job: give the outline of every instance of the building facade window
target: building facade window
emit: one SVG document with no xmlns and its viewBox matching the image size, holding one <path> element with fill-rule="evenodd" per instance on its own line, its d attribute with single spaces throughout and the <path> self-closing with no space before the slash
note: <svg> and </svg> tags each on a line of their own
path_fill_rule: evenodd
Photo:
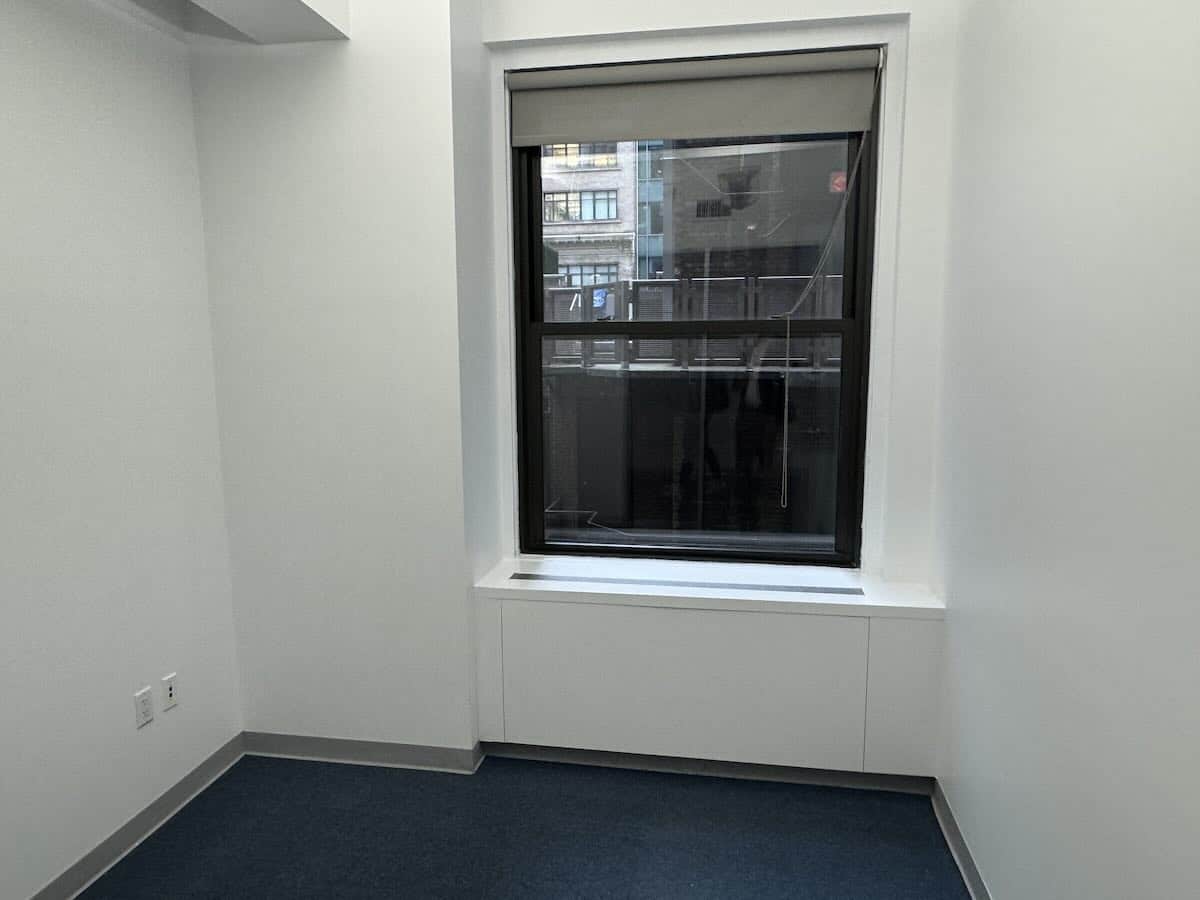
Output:
<svg viewBox="0 0 1200 900">
<path fill-rule="evenodd" d="M 617 142 L 605 143 L 563 143 L 547 145 L 542 148 L 543 157 L 564 168 L 614 168 L 618 166 Z"/>
<path fill-rule="evenodd" d="M 618 219 L 617 193 L 615 189 L 559 192 L 546 192 L 543 196 L 543 221 L 547 223 L 600 221 L 608 221 Z"/>
<path fill-rule="evenodd" d="M 559 264 L 558 273 L 562 287 L 574 287 L 613 283 L 618 280 L 619 264 L 615 262 L 590 264 Z"/>
</svg>

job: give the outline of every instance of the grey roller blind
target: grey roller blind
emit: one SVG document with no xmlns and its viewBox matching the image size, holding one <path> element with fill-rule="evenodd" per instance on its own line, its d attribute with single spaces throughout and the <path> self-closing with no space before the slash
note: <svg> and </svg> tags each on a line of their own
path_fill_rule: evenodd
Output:
<svg viewBox="0 0 1200 900">
<path fill-rule="evenodd" d="M 512 145 L 525 146 L 571 142 L 853 132 L 869 130 L 879 53 L 877 49 L 852 50 L 519 71 L 510 72 Z"/>
</svg>

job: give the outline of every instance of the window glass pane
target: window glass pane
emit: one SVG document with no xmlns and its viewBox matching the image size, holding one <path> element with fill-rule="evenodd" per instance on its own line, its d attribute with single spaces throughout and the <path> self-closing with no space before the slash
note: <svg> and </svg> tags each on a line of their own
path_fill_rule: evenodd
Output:
<svg viewBox="0 0 1200 900">
<path fill-rule="evenodd" d="M 730 555 L 793 560 L 855 562 L 857 550 L 852 522 L 861 476 L 856 439 L 839 448 L 840 436 L 860 434 L 862 383 L 843 382 L 843 349 L 852 361 L 861 352 L 865 323 L 841 321 L 849 312 L 843 285 L 854 274 L 845 269 L 870 257 L 848 252 L 847 229 L 859 212 L 847 210 L 847 175 L 860 135 L 560 144 L 541 148 L 543 221 L 530 224 L 541 232 L 541 302 L 536 281 L 522 292 L 522 409 L 541 437 L 523 452 L 522 537 L 531 550 Z M 809 321 L 787 341 L 781 317 Z M 874 188 L 868 175 L 862 194 Z"/>
<path fill-rule="evenodd" d="M 715 339 L 699 336 L 636 340 L 621 336 L 545 338 L 542 345 L 544 528 L 548 546 L 601 545 L 675 550 L 726 549 L 781 553 L 832 551 L 834 545 L 841 380 L 840 339 L 837 335 L 792 338 L 788 390 L 783 389 L 787 352 L 784 337 L 750 332 Z M 787 505 L 781 494 L 786 469 Z"/>
<path fill-rule="evenodd" d="M 588 261 L 600 253 L 618 260 L 626 296 L 635 292 L 631 281 L 666 279 L 676 281 L 673 319 L 698 321 L 774 319 L 788 313 L 796 319 L 842 318 L 846 220 L 843 213 L 851 146 L 849 138 L 811 139 L 766 137 L 701 141 L 644 141 L 550 145 L 542 149 L 542 179 L 546 202 L 544 244 L 562 265 Z M 823 247 L 832 235 L 826 261 L 817 273 Z M 623 190 L 630 199 L 622 209 L 617 197 Z"/>
</svg>

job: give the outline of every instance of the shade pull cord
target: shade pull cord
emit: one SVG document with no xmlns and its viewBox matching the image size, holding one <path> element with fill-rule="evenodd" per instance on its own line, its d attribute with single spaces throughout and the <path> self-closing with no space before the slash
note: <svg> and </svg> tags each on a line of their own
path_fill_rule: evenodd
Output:
<svg viewBox="0 0 1200 900">
<path fill-rule="evenodd" d="M 789 419 L 790 397 L 791 331 L 791 317 L 790 312 L 786 317 L 785 341 L 786 345 L 785 356 L 784 401 L 784 419 L 782 457 L 782 471 L 780 497 L 781 508 L 786 509 L 788 505 L 789 481 L 788 475 L 789 451 Z"/>
<path fill-rule="evenodd" d="M 845 196 L 834 218 L 834 223 L 810 280 L 793 306 L 784 313 L 772 316 L 785 319 L 785 351 L 783 428 L 780 506 L 785 510 L 788 506 L 789 487 L 790 373 L 792 357 L 791 324 L 794 313 L 808 298 L 825 273 L 824 271 L 831 253 L 839 222 L 843 221 L 848 197 L 853 190 L 861 162 L 865 138 L 859 147 L 848 178 Z"/>
<path fill-rule="evenodd" d="M 790 372 L 792 355 L 791 334 L 791 323 L 793 315 L 809 297 L 824 274 L 835 242 L 839 223 L 844 219 L 850 197 L 854 190 L 861 167 L 863 154 L 868 138 L 865 134 L 860 142 L 850 169 L 845 190 L 811 277 L 794 304 L 785 312 L 771 317 L 785 319 L 785 352 L 783 428 L 780 503 L 782 510 L 788 507 L 789 491 Z M 872 102 L 871 118 L 875 121 L 882 80 L 882 57 L 877 71 Z"/>
</svg>

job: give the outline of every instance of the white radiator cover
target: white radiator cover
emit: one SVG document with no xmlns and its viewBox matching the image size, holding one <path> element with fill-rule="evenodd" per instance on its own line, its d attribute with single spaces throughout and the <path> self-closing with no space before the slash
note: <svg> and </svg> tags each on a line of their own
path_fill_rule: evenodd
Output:
<svg viewBox="0 0 1200 900">
<path fill-rule="evenodd" d="M 536 589 L 521 597 L 517 588 L 499 597 L 481 590 L 476 601 L 477 722 L 480 740 L 885 774 L 934 776 L 938 735 L 943 621 L 923 610 L 913 618 L 900 608 L 894 614 L 842 614 L 853 604 L 830 604 L 838 613 L 767 612 L 761 607 L 722 609 L 545 599 Z"/>
</svg>

